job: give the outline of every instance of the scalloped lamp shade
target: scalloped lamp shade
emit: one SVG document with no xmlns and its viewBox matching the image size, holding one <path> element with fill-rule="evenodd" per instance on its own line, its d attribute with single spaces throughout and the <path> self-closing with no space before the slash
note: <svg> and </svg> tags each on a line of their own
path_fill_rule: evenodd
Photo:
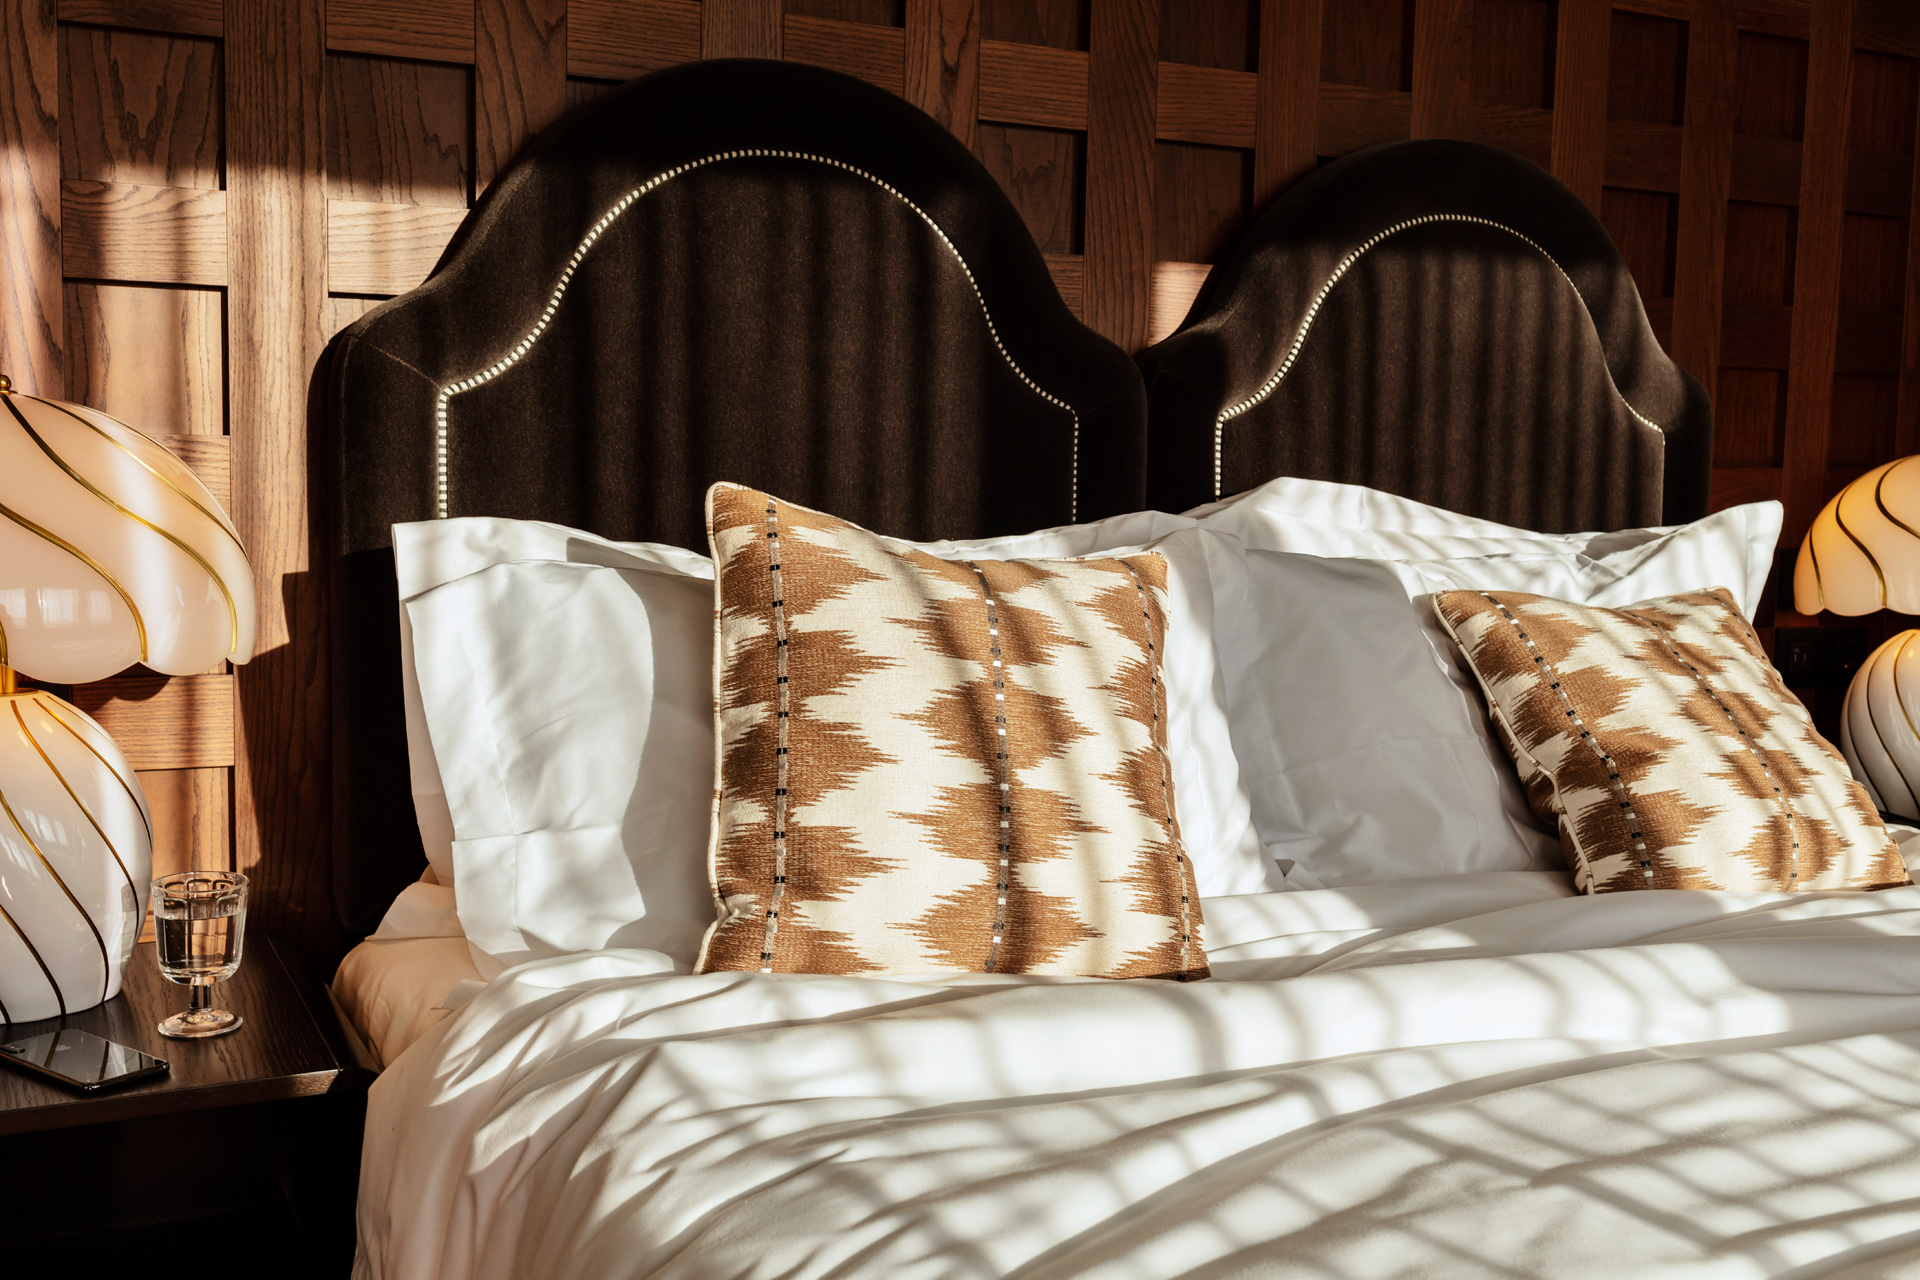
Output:
<svg viewBox="0 0 1920 1280">
<path fill-rule="evenodd" d="M 19 393 L 0 375 L 0 1018 L 19 1023 L 72 1013 L 113 997 L 145 915 L 151 865 L 151 817 L 134 773 L 103 728 L 72 705 L 44 690 L 16 688 L 15 671 L 49 683 L 70 684 L 104 679 L 138 662 L 164 674 L 194 674 L 252 657 L 256 617 L 251 570 L 227 514 L 184 463 L 148 437 L 96 410 Z"/>
<path fill-rule="evenodd" d="M 1852 481 L 1821 510 L 1801 545 L 1794 576 L 1795 609 L 1801 613 L 1833 612 L 1852 617 L 1885 609 L 1920 615 L 1920 455 L 1881 465 Z M 1910 630 L 1893 637 L 1873 652 L 1852 679 L 1842 714 L 1840 747 L 1852 771 L 1883 811 L 1920 822 L 1920 643 L 1920 631 Z"/>
</svg>

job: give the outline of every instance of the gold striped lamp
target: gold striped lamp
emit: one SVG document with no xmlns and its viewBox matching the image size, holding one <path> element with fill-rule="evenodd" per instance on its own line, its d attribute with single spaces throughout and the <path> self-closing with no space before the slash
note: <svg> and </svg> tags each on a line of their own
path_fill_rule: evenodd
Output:
<svg viewBox="0 0 1920 1280">
<path fill-rule="evenodd" d="M 135 775 L 104 729 L 69 703 L 43 690 L 18 688 L 15 672 L 59 685 L 101 680 L 137 662 L 164 674 L 193 674 L 252 657 L 256 614 L 251 572 L 228 516 L 189 468 L 150 438 L 95 410 L 20 393 L 0 374 L 0 1018 L 15 1022 L 64 1015 L 113 997 L 144 916 L 151 865 L 151 820 Z"/>
<path fill-rule="evenodd" d="M 1807 615 L 1825 610 L 1852 617 L 1885 609 L 1920 615 L 1920 455 L 1881 465 L 1852 481 L 1823 508 L 1801 544 L 1794 577 L 1795 609 Z M 1840 746 L 1853 772 L 1884 811 L 1920 822 L 1920 653 L 1920 631 L 1908 630 L 1887 641 L 1869 656 L 1850 684 L 1842 715 Z"/>
</svg>

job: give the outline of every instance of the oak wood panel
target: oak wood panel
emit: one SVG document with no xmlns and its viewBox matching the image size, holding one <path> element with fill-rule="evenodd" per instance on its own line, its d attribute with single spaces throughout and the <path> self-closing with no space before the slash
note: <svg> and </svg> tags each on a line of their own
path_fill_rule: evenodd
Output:
<svg viewBox="0 0 1920 1280">
<path fill-rule="evenodd" d="M 16 0 L 0 9 L 0 282 L 0 367 L 21 390 L 58 396 L 64 388 L 62 361 L 62 216 L 57 69 L 58 32 L 54 0 Z"/>
<path fill-rule="evenodd" d="M 784 18 L 784 56 L 786 60 L 830 69 L 859 78 L 899 96 L 905 91 L 904 68 L 905 32 L 898 28 L 791 14 Z"/>
<path fill-rule="evenodd" d="M 528 139 L 559 117 L 565 109 L 568 33 L 567 0 L 475 0 L 474 139 L 475 194 L 491 183 Z"/>
<path fill-rule="evenodd" d="M 223 31 L 223 0 L 59 0 L 59 18 L 62 22 L 95 24 L 177 34 L 219 37 Z"/>
<path fill-rule="evenodd" d="M 1161 140 L 1250 149 L 1255 143 L 1259 78 L 1256 74 L 1163 61 L 1159 66 L 1156 112 L 1156 136 Z"/>
<path fill-rule="evenodd" d="M 1732 167 L 1736 34 L 1725 0 L 1697 0 L 1688 36 L 1685 118 L 1679 178 L 1676 265 L 1671 355 L 1713 395 L 1720 361 L 1726 219 Z"/>
<path fill-rule="evenodd" d="M 1916 20 L 1915 10 L 1911 0 L 1855 0 L 1853 42 L 1856 47 L 1920 58 L 1920 20 Z"/>
<path fill-rule="evenodd" d="M 237 676 L 234 863 L 252 877 L 260 924 L 296 937 L 311 955 L 330 955 L 336 939 L 328 855 L 329 745 L 323 582 L 309 542 L 312 518 L 308 487 L 310 378 L 323 346 L 326 311 L 326 213 L 321 103 L 325 80 L 324 30 L 319 9 L 300 0 L 230 0 L 226 14 L 226 88 L 229 167 L 229 393 L 234 491 L 232 514 L 254 570 L 259 612 L 257 655 Z"/>
<path fill-rule="evenodd" d="M 1286 187 L 1314 169 L 1317 154 L 1315 145 L 1320 94 L 1320 57 L 1325 6 L 1321 0 L 1261 0 L 1259 23 L 1252 204 L 1255 209 L 1262 208 Z M 1162 95 L 1166 92 L 1165 72 L 1162 68 Z"/>
<path fill-rule="evenodd" d="M 61 28 L 61 156 L 63 177 L 159 186 L 220 188 L 221 184 L 221 42 L 212 39 L 82 27 Z"/>
<path fill-rule="evenodd" d="M 1038 246 L 1046 253 L 1078 254 L 1083 248 L 1085 151 L 1085 134 L 981 122 L 976 131 L 975 153 L 1013 201 Z"/>
<path fill-rule="evenodd" d="M 184 435 L 155 435 L 156 440 L 187 464 L 225 510 L 231 509 L 232 501 L 231 454 L 229 438 L 223 435 L 200 434 Z"/>
<path fill-rule="evenodd" d="M 329 197 L 364 201 L 405 202 L 467 207 L 471 185 L 470 144 L 474 75 L 471 67 L 350 54 L 332 54 L 327 58 L 326 179 Z"/>
<path fill-rule="evenodd" d="M 225 673 L 170 677 L 139 673 L 74 687 L 71 701 L 107 730 L 135 770 L 219 768 L 235 764 L 235 678 Z"/>
<path fill-rule="evenodd" d="M 1604 176 L 1604 185 L 1678 193 L 1680 189 L 1684 130 L 1679 126 L 1615 119 L 1608 124 Z"/>
<path fill-rule="evenodd" d="M 1149 343 L 1157 343 L 1174 332 L 1185 318 L 1212 268 L 1211 264 L 1173 261 L 1162 261 L 1154 265 L 1151 281 Z"/>
<path fill-rule="evenodd" d="M 1253 205 L 1253 157 L 1250 151 L 1161 141 L 1155 145 L 1154 197 L 1156 210 L 1154 260 L 1213 263 L 1229 255 L 1243 234 Z"/>
<path fill-rule="evenodd" d="M 1792 344 L 1785 421 L 1786 511 L 1785 537 L 1798 540 L 1825 500 L 1844 214 L 1843 197 L 1852 66 L 1850 5 L 1816 5 L 1810 16 L 1810 50 L 1795 265 Z"/>
<path fill-rule="evenodd" d="M 1057 129 L 1085 130 L 1088 126 L 1089 55 L 1083 52 L 987 39 L 982 41 L 980 58 L 979 111 L 981 119 Z"/>
<path fill-rule="evenodd" d="M 978 0 L 908 0 L 905 13 L 904 96 L 946 127 L 969 149 L 974 145 L 978 109 L 981 39 L 981 21 Z"/>
<path fill-rule="evenodd" d="M 610 79 L 625 79 L 697 59 L 701 53 L 701 5 L 695 0 L 572 0 L 568 7 L 567 67 L 569 75 Z"/>
<path fill-rule="evenodd" d="M 1788 39 L 1807 40 L 1809 33 L 1809 11 L 1813 4 L 1832 4 L 1835 0 L 1733 0 L 1732 9 L 1736 23 L 1740 28 Z M 1839 0 L 1847 4 L 1851 0 Z"/>
<path fill-rule="evenodd" d="M 701 57 L 706 58 L 749 57 L 776 59 L 782 58 L 783 8 L 780 0 L 701 0 Z"/>
<path fill-rule="evenodd" d="M 329 298 L 325 328 L 329 338 L 387 300 L 383 298 L 357 296 L 333 296 Z"/>
<path fill-rule="evenodd" d="M 473 63 L 475 54 L 475 4 L 470 0 L 326 0 L 326 44 L 329 50 L 453 63 Z"/>
<path fill-rule="evenodd" d="M 1899 368 L 1900 382 L 1895 431 L 1895 453 L 1903 456 L 1920 450 L 1920 225 L 1909 219 L 1908 248 L 1904 280 L 1904 315 Z M 1920 216 L 1920 154 L 1916 154 L 1912 165 L 1910 210 Z M 1920 139 L 1920 116 L 1916 116 L 1915 139 Z M 1864 4 L 1860 11 L 1861 21 L 1867 17 Z"/>
<path fill-rule="evenodd" d="M 1089 32 L 1085 257 L 1086 261 L 1085 318 L 1088 325 L 1131 353 L 1144 348 L 1148 331 L 1155 231 L 1154 150 L 1159 32 L 1158 0 L 1113 0 L 1094 9 Z"/>
<path fill-rule="evenodd" d="M 1540 108 L 1489 102 L 1471 102 L 1460 107 L 1454 115 L 1451 136 L 1504 148 L 1521 155 L 1544 168 L 1550 167 L 1553 129 L 1553 113 Z"/>
<path fill-rule="evenodd" d="M 1415 6 L 1411 91 L 1412 95 L 1411 136 L 1416 138 L 1456 136 L 1457 120 L 1468 100 L 1472 63 L 1472 0 L 1423 0 Z"/>
<path fill-rule="evenodd" d="M 1043 45 L 1064 49 L 1085 51 L 1087 43 L 1090 4 L 1085 0 L 980 0 L 983 38 L 991 40 Z"/>
<path fill-rule="evenodd" d="M 1046 253 L 1044 257 L 1056 288 L 1063 300 L 1076 317 L 1084 319 L 1084 257 L 1078 254 Z"/>
<path fill-rule="evenodd" d="M 1411 85 L 1413 31 L 1417 6 L 1414 0 L 1337 0 L 1324 6 L 1318 77 L 1323 82 L 1405 93 Z"/>
<path fill-rule="evenodd" d="M 336 200 L 328 201 L 328 288 L 335 293 L 392 295 L 406 292 L 423 282 L 466 215 L 466 209 L 426 205 Z"/>
<path fill-rule="evenodd" d="M 1609 0 L 1559 0 L 1554 66 L 1551 172 L 1592 209 L 1599 209 L 1607 158 L 1607 113 L 1612 14 Z"/>
<path fill-rule="evenodd" d="M 109 413 L 148 435 L 221 437 L 224 427 L 225 358 L 221 294 L 211 289 L 72 282 L 65 285 L 65 328 L 68 398 Z"/>
<path fill-rule="evenodd" d="M 1318 155 L 1336 155 L 1385 142 L 1408 138 L 1411 127 L 1412 96 L 1409 92 L 1326 83 L 1321 84 L 1317 103 L 1315 148 Z"/>
<path fill-rule="evenodd" d="M 215 286 L 227 284 L 229 237 L 228 214 L 229 192 L 218 190 L 143 186 L 69 180 L 62 183 L 63 265 L 66 275 L 109 280 Z"/>
<path fill-rule="evenodd" d="M 231 772 L 223 767 L 136 770 L 141 789 L 147 797 L 153 828 L 153 877 L 187 870 L 223 870 L 231 866 L 230 832 Z M 151 938 L 150 919 L 141 937 Z"/>
</svg>

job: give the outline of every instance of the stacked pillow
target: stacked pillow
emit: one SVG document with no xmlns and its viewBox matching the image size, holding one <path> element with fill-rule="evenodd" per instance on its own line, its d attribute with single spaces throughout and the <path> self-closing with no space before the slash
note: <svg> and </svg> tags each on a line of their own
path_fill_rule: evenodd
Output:
<svg viewBox="0 0 1920 1280">
<path fill-rule="evenodd" d="M 704 967 L 863 973 L 977 971 L 1203 977 L 1202 902 L 1216 896 L 1484 871 L 1574 867 L 1587 888 L 1628 887 L 1611 850 L 1578 839 L 1592 771 L 1515 728 L 1524 682 L 1482 607 L 1592 609 L 1608 616 L 1716 608 L 1744 628 L 1763 592 L 1782 516 L 1777 502 L 1735 507 L 1682 527 L 1545 536 L 1351 486 L 1285 478 L 1180 517 L 1151 511 L 1013 537 L 918 545 L 890 539 L 756 491 L 716 485 L 710 533 L 723 573 L 704 555 L 527 521 L 465 519 L 396 526 L 410 758 L 422 839 L 484 969 L 604 946 L 646 947 Z M 1751 876 L 1667 874 L 1656 883 L 1811 886 L 1892 883 L 1883 832 L 1840 773 L 1747 825 L 1785 833 L 1791 849 Z M 1799 770 L 1833 766 L 1784 688 L 1764 723 L 1742 724 L 1755 761 L 1786 750 Z M 1843 848 L 1841 869 L 1794 862 L 1800 838 Z M 1735 644 L 1747 686 L 1765 685 L 1764 654 Z M 1657 598 L 1716 591 L 1711 605 L 1663 606 Z"/>
</svg>

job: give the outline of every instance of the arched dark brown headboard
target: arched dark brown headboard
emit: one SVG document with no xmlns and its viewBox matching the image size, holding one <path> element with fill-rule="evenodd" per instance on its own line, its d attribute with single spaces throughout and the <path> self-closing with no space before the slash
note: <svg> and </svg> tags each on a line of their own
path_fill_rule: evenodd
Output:
<svg viewBox="0 0 1920 1280">
<path fill-rule="evenodd" d="M 1506 151 L 1471 143 L 1431 140 L 1380 146 L 1333 162 L 1289 190 L 1256 222 L 1230 260 L 1215 270 L 1184 327 L 1141 357 L 1150 401 L 1149 504 L 1175 510 L 1238 492 L 1283 474 L 1364 484 L 1463 512 L 1545 531 L 1618 528 L 1686 520 L 1706 514 L 1711 461 L 1711 412 L 1704 389 L 1666 356 L 1651 331 L 1631 276 L 1605 229 L 1577 197 L 1540 168 Z"/>
<path fill-rule="evenodd" d="M 702 494 L 721 478 L 765 488 L 888 533 L 915 538 L 989 536 L 1138 509 L 1144 500 L 1145 396 L 1133 361 L 1072 318 L 1020 216 L 988 173 L 945 129 L 900 99 L 847 76 L 788 63 L 714 60 L 665 71 L 628 84 L 546 132 L 485 195 L 426 284 L 363 318 L 333 343 L 324 377 L 337 552 L 333 598 L 335 873 L 343 924 L 364 932 L 424 863 L 410 803 L 401 701 L 391 525 L 441 516 L 492 515 L 556 521 L 612 537 L 704 548 Z"/>
</svg>

